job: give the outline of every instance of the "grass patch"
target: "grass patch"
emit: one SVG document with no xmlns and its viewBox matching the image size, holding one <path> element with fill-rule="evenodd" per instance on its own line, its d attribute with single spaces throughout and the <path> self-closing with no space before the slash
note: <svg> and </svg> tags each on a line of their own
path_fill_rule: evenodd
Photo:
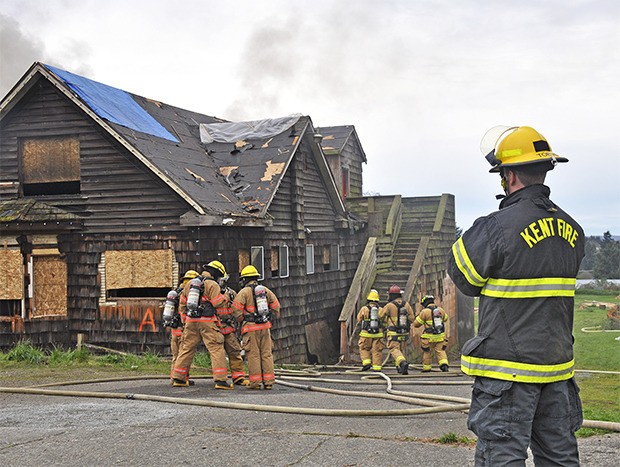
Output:
<svg viewBox="0 0 620 467">
<path fill-rule="evenodd" d="M 435 441 L 441 444 L 461 445 L 465 445 L 470 446 L 476 444 L 476 438 L 470 438 L 466 436 L 459 436 L 452 432 L 450 432 L 443 435 Z"/>
</svg>

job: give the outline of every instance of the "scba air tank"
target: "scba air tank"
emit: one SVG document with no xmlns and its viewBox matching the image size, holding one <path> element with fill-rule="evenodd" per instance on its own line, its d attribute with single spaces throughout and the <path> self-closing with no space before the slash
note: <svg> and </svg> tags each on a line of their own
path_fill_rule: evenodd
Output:
<svg viewBox="0 0 620 467">
<path fill-rule="evenodd" d="M 374 306 L 370 308 L 370 330 L 376 333 L 379 329 L 378 307 Z"/>
<path fill-rule="evenodd" d="M 441 312 L 438 308 L 434 308 L 433 311 L 433 326 L 435 329 L 437 333 L 439 333 L 443 332 L 444 328 Z"/>
<path fill-rule="evenodd" d="M 269 314 L 269 310 L 266 291 L 265 287 L 261 285 L 257 285 L 254 290 L 256 302 L 256 313 L 262 322 L 267 322 Z"/>
<path fill-rule="evenodd" d="M 187 299 L 187 315 L 191 317 L 195 317 L 198 313 L 198 307 L 200 302 L 200 298 L 202 294 L 202 282 L 199 278 L 191 279 Z"/>
<path fill-rule="evenodd" d="M 399 310 L 398 322 L 400 328 L 407 328 L 408 324 L 408 321 L 407 310 L 405 306 L 402 306 Z"/>
<path fill-rule="evenodd" d="M 178 294 L 174 289 L 168 292 L 163 311 L 163 318 L 164 322 L 171 321 L 176 311 L 177 306 L 178 302 Z"/>
</svg>

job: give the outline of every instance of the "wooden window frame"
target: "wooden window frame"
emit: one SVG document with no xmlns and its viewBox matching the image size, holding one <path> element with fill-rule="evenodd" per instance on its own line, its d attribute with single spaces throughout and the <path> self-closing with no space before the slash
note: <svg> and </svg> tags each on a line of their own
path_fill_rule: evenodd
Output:
<svg viewBox="0 0 620 467">
<path fill-rule="evenodd" d="M 311 275 L 315 273 L 315 269 L 314 248 L 314 244 L 306 244 L 305 246 L 306 262 L 306 275 Z"/>
</svg>

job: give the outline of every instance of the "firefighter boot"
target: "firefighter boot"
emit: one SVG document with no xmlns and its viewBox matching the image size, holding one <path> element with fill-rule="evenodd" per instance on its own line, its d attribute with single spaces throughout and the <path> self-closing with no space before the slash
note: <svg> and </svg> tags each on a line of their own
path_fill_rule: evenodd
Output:
<svg viewBox="0 0 620 467">
<path fill-rule="evenodd" d="M 372 365 L 370 364 L 366 364 L 365 366 L 364 364 L 361 371 L 367 371 L 371 369 Z"/>
<path fill-rule="evenodd" d="M 445 363 L 440 365 L 440 368 L 442 372 L 447 372 L 449 371 L 449 367 L 447 363 L 446 365 Z"/>
<path fill-rule="evenodd" d="M 226 381 L 215 381 L 215 385 L 214 387 L 215 389 L 232 390 L 234 389 L 234 386 Z"/>
<path fill-rule="evenodd" d="M 399 366 L 398 371 L 400 374 L 407 375 L 408 373 L 408 364 L 406 360 L 404 360 L 400 362 Z"/>
<path fill-rule="evenodd" d="M 240 386 L 247 386 L 249 385 L 249 381 L 243 377 L 239 377 L 233 381 L 234 384 Z"/>
<path fill-rule="evenodd" d="M 187 380 L 173 379 L 172 384 L 173 387 L 186 387 L 190 386 L 189 380 Z"/>
</svg>

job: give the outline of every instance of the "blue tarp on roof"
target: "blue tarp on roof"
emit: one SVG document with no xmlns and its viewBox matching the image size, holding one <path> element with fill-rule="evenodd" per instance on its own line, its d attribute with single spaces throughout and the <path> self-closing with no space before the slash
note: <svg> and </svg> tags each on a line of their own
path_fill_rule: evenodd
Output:
<svg viewBox="0 0 620 467">
<path fill-rule="evenodd" d="M 71 73 L 51 66 L 44 65 L 66 83 L 98 116 L 111 122 L 145 133 L 178 143 L 179 141 L 133 99 L 130 94 L 124 91 Z"/>
</svg>

